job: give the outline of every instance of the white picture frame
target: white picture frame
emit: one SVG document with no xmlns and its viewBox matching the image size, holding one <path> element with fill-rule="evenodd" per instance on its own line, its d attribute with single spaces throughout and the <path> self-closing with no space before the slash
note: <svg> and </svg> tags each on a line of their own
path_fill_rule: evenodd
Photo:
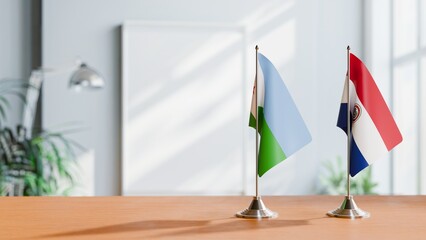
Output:
<svg viewBox="0 0 426 240">
<path fill-rule="evenodd" d="M 121 141 L 121 172 L 122 178 L 121 191 L 122 195 L 237 195 L 244 194 L 246 183 L 246 164 L 245 155 L 247 143 L 246 133 L 248 114 L 247 88 L 251 88 L 247 78 L 246 35 L 245 28 L 237 25 L 216 24 L 212 23 L 126 21 L 122 27 Z M 167 120 L 171 115 L 179 123 L 171 124 Z M 191 103 L 189 107 L 194 109 L 189 110 L 181 105 L 185 103 Z M 186 97 L 190 94 L 193 100 L 187 102 Z"/>
</svg>

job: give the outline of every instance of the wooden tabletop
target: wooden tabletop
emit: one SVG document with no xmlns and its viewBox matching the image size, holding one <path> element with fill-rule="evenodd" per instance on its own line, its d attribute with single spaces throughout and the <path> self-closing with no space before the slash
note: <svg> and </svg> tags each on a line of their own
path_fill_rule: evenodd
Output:
<svg viewBox="0 0 426 240">
<path fill-rule="evenodd" d="M 371 217 L 367 219 L 350 220 L 326 217 L 326 212 L 339 206 L 344 197 L 338 196 L 303 196 L 267 197 L 262 198 L 270 209 L 279 213 L 279 217 L 271 220 L 251 220 L 235 218 L 234 213 L 245 208 L 251 202 L 251 197 L 68 197 L 0 197 L 0 239 L 197 239 L 260 239 L 264 240 L 277 239 L 395 239 L 426 239 L 426 196 L 355 196 L 358 206 L 371 213 Z"/>
</svg>

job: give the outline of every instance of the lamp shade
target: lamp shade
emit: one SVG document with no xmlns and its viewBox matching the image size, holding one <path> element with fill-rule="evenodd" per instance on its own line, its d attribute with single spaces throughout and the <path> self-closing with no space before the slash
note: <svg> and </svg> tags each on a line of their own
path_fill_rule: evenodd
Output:
<svg viewBox="0 0 426 240">
<path fill-rule="evenodd" d="M 78 89 L 82 88 L 91 89 L 99 89 L 103 87 L 104 85 L 104 81 L 100 74 L 93 69 L 88 66 L 84 63 L 82 63 L 73 73 L 70 79 L 70 80 L 69 84 L 70 88 Z"/>
</svg>

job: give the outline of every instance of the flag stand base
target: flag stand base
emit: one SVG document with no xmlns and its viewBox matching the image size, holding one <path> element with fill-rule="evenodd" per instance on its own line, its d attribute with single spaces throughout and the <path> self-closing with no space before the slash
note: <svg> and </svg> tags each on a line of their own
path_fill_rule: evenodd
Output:
<svg viewBox="0 0 426 240">
<path fill-rule="evenodd" d="M 359 208 L 358 207 L 355 202 L 352 195 L 348 196 L 345 196 L 345 198 L 341 206 L 341 207 L 338 208 L 332 211 L 327 212 L 327 215 L 331 217 L 348 218 L 354 219 L 357 218 L 366 218 L 371 217 L 369 213 L 364 211 Z"/>
<path fill-rule="evenodd" d="M 236 212 L 236 217 L 243 218 L 253 218 L 257 219 L 268 218 L 275 218 L 279 215 L 277 213 L 272 211 L 267 208 L 263 202 L 260 197 L 253 197 L 253 199 L 249 207 L 246 209 L 237 213 Z"/>
</svg>

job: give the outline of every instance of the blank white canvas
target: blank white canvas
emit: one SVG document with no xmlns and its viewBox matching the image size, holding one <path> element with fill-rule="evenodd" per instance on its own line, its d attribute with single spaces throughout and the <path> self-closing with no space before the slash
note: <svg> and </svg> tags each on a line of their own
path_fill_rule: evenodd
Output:
<svg viewBox="0 0 426 240">
<path fill-rule="evenodd" d="M 247 93 L 243 93 L 245 73 L 245 48 L 244 31 L 238 27 L 202 24 L 177 24 L 138 22 L 128 22 L 123 25 L 122 32 L 122 195 L 210 195 L 243 194 L 244 163 L 243 158 L 244 138 L 243 128 L 247 128 L 248 115 L 244 117 Z"/>
</svg>

